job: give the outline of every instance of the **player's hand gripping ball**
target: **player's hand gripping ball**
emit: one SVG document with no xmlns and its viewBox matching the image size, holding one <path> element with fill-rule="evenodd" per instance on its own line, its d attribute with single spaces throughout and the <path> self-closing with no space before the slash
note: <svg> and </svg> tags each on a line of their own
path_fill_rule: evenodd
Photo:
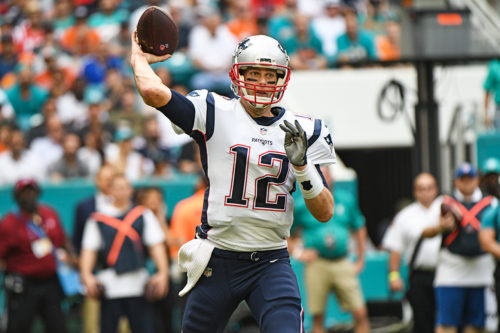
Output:
<svg viewBox="0 0 500 333">
<path fill-rule="evenodd" d="M 178 29 L 170 14 L 160 7 L 152 6 L 145 10 L 139 20 L 137 26 L 137 38 L 143 52 L 161 56 L 168 54 L 172 54 L 176 49 L 178 42 Z"/>
</svg>

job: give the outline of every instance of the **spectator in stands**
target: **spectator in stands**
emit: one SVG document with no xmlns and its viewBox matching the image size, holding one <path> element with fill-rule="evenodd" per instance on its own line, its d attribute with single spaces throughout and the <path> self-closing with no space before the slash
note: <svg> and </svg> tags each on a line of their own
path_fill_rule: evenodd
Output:
<svg viewBox="0 0 500 333">
<path fill-rule="evenodd" d="M 479 181 L 476 169 L 469 163 L 463 163 L 457 169 L 455 175 L 455 190 L 452 198 L 446 195 L 443 199 L 442 214 L 438 223 L 425 229 L 422 234 L 423 237 L 433 237 L 442 233 L 442 244 L 438 259 L 434 283 L 437 309 L 436 333 L 457 332 L 458 327 L 464 327 L 464 332 L 481 332 L 485 325 L 485 287 L 492 285 L 493 265 L 492 257 L 481 249 L 478 238 L 481 217 L 490 205 L 491 197 L 484 197 L 478 187 Z"/>
<path fill-rule="evenodd" d="M 85 162 L 88 167 L 90 176 L 93 177 L 96 175 L 103 162 L 101 150 L 100 152 L 99 147 L 99 142 L 98 144 L 99 137 L 99 133 L 93 132 L 88 132 L 84 138 L 84 146 L 80 147 L 77 154 L 79 159 Z"/>
<path fill-rule="evenodd" d="M 122 23 L 128 20 L 129 15 L 128 10 L 119 7 L 120 1 L 114 0 L 99 0 L 99 10 L 91 15 L 89 16 L 88 25 L 97 31 L 102 42 L 106 43 L 117 37 Z"/>
<path fill-rule="evenodd" d="M 326 0 L 324 3 L 324 11 L 323 15 L 316 17 L 312 19 L 312 26 L 317 36 L 321 40 L 322 46 L 322 52 L 327 58 L 329 63 L 333 63 L 337 53 L 337 44 L 336 42 L 339 36 L 345 33 L 346 29 L 344 16 L 342 14 L 341 0 Z"/>
<path fill-rule="evenodd" d="M 439 220 L 441 199 L 438 195 L 438 189 L 435 178 L 430 173 L 421 173 L 414 179 L 413 190 L 415 202 L 404 208 L 395 216 L 383 239 L 382 246 L 390 251 L 389 266 L 389 286 L 391 291 L 402 291 L 406 288 L 400 274 L 400 265 L 403 257 L 409 268 L 408 289 L 407 296 L 413 311 L 413 333 L 435 333 L 435 318 L 436 308 L 433 283 L 435 270 L 437 264 L 439 251 L 441 243 L 441 236 L 437 235 L 431 238 L 423 239 L 421 235 L 425 228 L 436 225 Z"/>
<path fill-rule="evenodd" d="M 0 186 L 12 185 L 18 180 L 26 178 L 32 178 L 38 181 L 43 181 L 45 177 L 45 171 L 38 156 L 26 148 L 23 132 L 18 129 L 13 129 L 10 136 L 10 143 L 7 151 L 6 151 L 0 155 L 0 164 L 1 168 L 0 177 Z"/>
<path fill-rule="evenodd" d="M 338 188 L 334 192 L 334 199 L 336 206 L 332 219 L 327 223 L 319 224 L 315 218 L 309 213 L 304 200 L 297 200 L 294 216 L 294 223 L 292 233 L 295 237 L 290 242 L 289 250 L 295 259 L 305 262 L 305 280 L 307 291 L 307 299 L 308 309 L 313 317 L 312 333 L 324 333 L 325 312 L 329 293 L 334 292 L 343 310 L 351 312 L 354 318 L 354 333 L 368 333 L 370 329 L 370 324 L 358 277 L 364 266 L 366 234 L 365 220 L 361 213 L 354 197 L 349 193 Z M 357 261 L 353 264 L 348 257 L 348 246 L 351 231 L 353 233 L 357 246 Z M 323 167 L 322 172 L 329 187 L 333 187 L 334 182 L 329 167 Z M 297 237 L 301 232 L 301 238 Z"/>
<path fill-rule="evenodd" d="M 105 158 L 106 162 L 114 166 L 118 172 L 125 174 L 128 180 L 135 181 L 145 176 L 149 176 L 154 171 L 154 166 L 150 159 L 145 158 L 139 153 L 133 150 L 132 141 L 134 134 L 132 130 L 128 127 L 123 126 L 123 127 L 117 129 L 114 138 L 117 144 L 111 144 L 106 147 L 105 154 Z"/>
<path fill-rule="evenodd" d="M 350 9 L 346 9 L 344 12 L 344 16 L 346 24 L 346 33 L 338 37 L 337 42 L 338 55 L 336 60 L 339 65 L 343 65 L 370 60 L 377 60 L 377 54 L 374 39 L 371 33 L 365 30 L 359 28 L 358 19 L 356 12 Z"/>
<path fill-rule="evenodd" d="M 101 41 L 96 51 L 89 57 L 85 58 L 82 69 L 84 78 L 86 79 L 88 84 L 96 86 L 100 89 L 104 88 L 101 85 L 105 83 L 106 74 L 109 69 L 115 69 L 122 73 L 123 73 L 123 60 L 109 51 L 111 51 L 108 44 Z"/>
<path fill-rule="evenodd" d="M 500 160 L 494 157 L 489 157 L 491 158 L 486 159 L 483 164 L 481 170 L 482 174 L 481 183 L 481 189 L 484 195 L 490 195 L 498 199 L 500 198 L 500 185 L 499 181 L 500 169 Z"/>
<path fill-rule="evenodd" d="M 255 17 L 263 18 L 268 19 L 274 14 L 283 11 L 287 4 L 292 2 L 296 2 L 296 0 L 251 0 L 251 7 L 253 8 Z"/>
<path fill-rule="evenodd" d="M 160 139 L 159 124 L 156 115 L 151 115 L 145 120 L 142 132 L 142 142 L 137 147 L 139 152 L 146 158 L 150 159 L 154 164 L 154 176 L 167 176 L 171 171 L 169 168 L 173 163 L 170 150 L 161 144 Z"/>
<path fill-rule="evenodd" d="M 37 48 L 41 46 L 45 37 L 45 33 L 42 9 L 39 2 L 36 0 L 30 0 L 24 5 L 23 10 L 27 17 L 27 18 L 15 26 L 12 32 L 12 36 L 18 52 L 28 51 L 29 52 L 34 52 Z"/>
<path fill-rule="evenodd" d="M 381 61 L 385 61 L 398 60 L 401 56 L 401 47 L 400 43 L 401 31 L 400 26 L 398 22 L 394 20 L 387 20 L 385 24 L 386 30 L 385 35 L 380 35 L 376 37 L 376 43 L 378 55 Z"/>
<path fill-rule="evenodd" d="M 23 131 L 27 131 L 30 126 L 30 118 L 34 115 L 39 113 L 41 107 L 45 102 L 48 97 L 48 92 L 44 89 L 33 82 L 33 76 L 32 69 L 28 66 L 23 65 L 19 70 L 17 78 L 18 78 L 18 82 L 11 88 L 6 91 L 8 98 L 14 109 L 16 117 L 16 121 Z"/>
<path fill-rule="evenodd" d="M 303 14 L 297 13 L 294 19 L 294 33 L 288 38 L 284 39 L 282 45 L 286 50 L 290 57 L 290 66 L 295 69 L 304 70 L 315 70 L 327 68 L 327 61 L 322 52 L 322 47 L 321 40 L 316 35 L 310 24 L 309 18 Z"/>
<path fill-rule="evenodd" d="M 73 12 L 73 2 L 70 0 L 56 0 L 54 6 L 54 11 L 52 20 L 54 28 L 54 32 L 57 40 L 61 39 L 67 29 L 75 25 L 76 21 Z"/>
<path fill-rule="evenodd" d="M 85 80 L 81 77 L 77 77 L 74 81 L 70 89 L 63 95 L 58 97 L 56 102 L 57 114 L 63 123 L 68 126 L 74 131 L 77 131 L 81 130 L 87 120 L 88 115 L 87 112 L 89 106 L 84 100 L 84 94 L 86 86 Z"/>
<path fill-rule="evenodd" d="M 491 206 L 483 215 L 481 219 L 481 230 L 479 234 L 480 243 L 482 248 L 493 256 L 497 265 L 494 272 L 494 287 L 497 305 L 497 314 L 499 313 L 498 304 L 500 304 L 500 231 L 500 204 L 495 206 Z M 500 320 L 497 323 L 497 328 L 496 332 L 500 332 Z"/>
<path fill-rule="evenodd" d="M 8 213 L 0 223 L 0 258 L 5 260 L 5 276 L 3 284 L 6 291 L 7 332 L 31 332 L 36 314 L 41 316 L 46 332 L 66 332 L 65 314 L 62 310 L 61 303 L 63 296 L 57 273 L 57 254 L 64 246 L 67 250 L 68 243 L 57 214 L 52 208 L 38 203 L 40 189 L 37 183 L 32 179 L 22 179 L 17 182 L 13 189 L 14 195 L 18 210 Z"/>
<path fill-rule="evenodd" d="M 198 12 L 201 24 L 196 25 L 191 31 L 189 39 L 189 55 L 196 69 L 200 71 L 192 77 L 191 85 L 195 89 L 202 89 L 215 90 L 223 94 L 230 95 L 231 93 L 230 86 L 231 82 L 227 73 L 231 65 L 234 48 L 237 42 L 235 38 L 223 22 L 218 9 L 212 6 L 203 6 L 198 8 Z"/>
<path fill-rule="evenodd" d="M 376 35 L 382 35 L 385 33 L 386 29 L 385 25 L 388 20 L 397 20 L 397 16 L 395 12 L 391 10 L 390 5 L 388 0 L 371 0 L 365 2 L 366 6 L 366 16 L 361 18 L 361 20 L 364 24 L 364 28 L 370 31 Z"/>
<path fill-rule="evenodd" d="M 269 18 L 268 27 L 270 36 L 276 39 L 281 43 L 289 36 L 293 34 L 293 19 L 296 15 L 298 13 L 297 8 L 297 0 L 286 0 L 286 6 Z"/>
<path fill-rule="evenodd" d="M 43 137 L 47 135 L 47 120 L 53 116 L 57 116 L 57 112 L 56 99 L 51 96 L 49 96 L 46 100 L 42 108 L 42 112 L 35 118 L 36 122 L 31 122 L 31 126 L 27 134 L 27 141 L 29 147 L 33 141 L 37 138 Z"/>
<path fill-rule="evenodd" d="M 63 155 L 57 161 L 50 165 L 47 172 L 52 181 L 60 181 L 65 179 L 78 178 L 84 178 L 89 176 L 89 169 L 86 162 L 80 159 L 77 154 L 80 147 L 80 140 L 79 136 L 73 133 L 66 133 L 62 141 Z"/>
<path fill-rule="evenodd" d="M 90 54 L 93 54 L 98 48 L 100 44 L 100 37 L 96 30 L 87 25 L 88 9 L 84 5 L 76 8 L 74 13 L 75 19 L 75 24 L 67 28 L 61 38 L 61 43 L 64 49 L 75 56 L 80 57 Z"/>
<path fill-rule="evenodd" d="M 98 146 L 102 144 L 102 149 L 113 139 L 115 128 L 114 124 L 109 121 L 109 115 L 106 108 L 108 107 L 102 91 L 98 89 L 87 89 L 84 95 L 84 101 L 88 106 L 86 120 L 80 131 L 80 135 L 83 139 L 88 132 L 92 132 L 99 134 L 98 141 Z"/>
<path fill-rule="evenodd" d="M 3 91 L 0 87 L 0 123 L 11 122 L 15 115 L 14 110 L 8 99 L 7 95 L 4 90 Z"/>
<path fill-rule="evenodd" d="M 48 91 L 61 90 L 63 94 L 71 87 L 76 77 L 74 70 L 68 66 L 62 66 L 58 63 L 59 57 L 60 59 L 59 52 L 54 46 L 45 46 L 40 52 L 44 60 L 45 70 L 38 74 L 34 77 L 35 83 L 42 87 Z M 62 79 L 59 83 L 58 76 L 62 74 Z"/>
<path fill-rule="evenodd" d="M 113 201 L 111 205 L 105 205 L 101 213 L 94 213 L 86 223 L 84 231 L 80 264 L 82 281 L 87 289 L 87 296 L 101 298 L 101 333 L 116 332 L 119 317 L 124 314 L 129 322 L 132 332 L 152 333 L 153 329 L 151 300 L 163 297 L 167 291 L 168 281 L 168 268 L 166 252 L 164 245 L 164 236 L 159 223 L 154 214 L 148 209 L 142 206 L 134 206 L 131 201 L 132 188 L 126 177 L 122 174 L 117 174 L 111 179 L 110 190 Z M 145 258 L 148 252 L 156 265 L 157 271 L 153 276 L 149 277 L 145 265 Z M 123 239 L 118 247 L 113 245 L 115 240 Z M 97 263 L 99 268 L 93 273 Z"/>
<path fill-rule="evenodd" d="M 496 130 L 500 129 L 500 59 L 495 59 L 490 62 L 488 66 L 488 73 L 484 83 L 485 96 L 484 100 L 485 118 L 485 124 L 486 128 L 493 126 Z M 489 104 L 493 94 L 495 106 L 495 110 L 492 117 L 489 111 Z"/>
<path fill-rule="evenodd" d="M 11 36 L 1 34 L 0 65 L 0 82 L 2 87 L 8 86 L 6 82 L 4 82 L 4 78 L 7 73 L 13 73 L 18 62 L 18 54 L 15 49 L 14 43 Z"/>
<path fill-rule="evenodd" d="M 31 151 L 40 159 L 41 165 L 45 171 L 49 165 L 50 165 L 59 159 L 63 154 L 62 141 L 64 134 L 64 129 L 62 123 L 56 115 L 52 115 L 46 122 L 46 135 L 33 140 L 30 146 Z"/>
<path fill-rule="evenodd" d="M 142 131 L 145 119 L 144 114 L 138 109 L 140 100 L 136 92 L 133 87 L 128 86 L 123 88 L 124 89 L 117 102 L 114 109 L 110 113 L 110 121 L 118 127 L 120 123 L 126 122 L 130 125 L 135 134 L 140 135 Z"/>
<path fill-rule="evenodd" d="M 0 121 L 0 159 L 4 152 L 8 151 L 10 146 L 11 140 L 12 127 L 9 123 L 4 121 Z"/>
<path fill-rule="evenodd" d="M 257 21 L 252 10 L 250 0 L 235 0 L 232 4 L 231 9 L 234 16 L 227 24 L 228 28 L 238 41 L 241 41 L 245 38 L 257 34 Z"/>
<path fill-rule="evenodd" d="M 109 102 L 110 106 L 110 112 L 118 111 L 121 107 L 121 97 L 125 92 L 127 88 L 131 88 L 133 85 L 129 78 L 125 77 L 118 69 L 110 69 L 106 72 L 105 85 L 105 94 L 106 98 Z"/>
<path fill-rule="evenodd" d="M 187 9 L 185 4 L 181 1 L 170 1 L 169 6 L 171 15 L 178 28 L 179 38 L 177 47 L 176 52 L 186 52 L 188 46 L 189 36 L 192 28 L 192 24 L 190 20 L 186 20 L 183 15 Z"/>
</svg>

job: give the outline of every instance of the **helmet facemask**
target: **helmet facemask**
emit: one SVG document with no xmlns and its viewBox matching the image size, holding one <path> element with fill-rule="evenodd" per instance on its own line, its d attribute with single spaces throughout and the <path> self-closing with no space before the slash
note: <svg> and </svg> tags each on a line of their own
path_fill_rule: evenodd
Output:
<svg viewBox="0 0 500 333">
<path fill-rule="evenodd" d="M 284 66 L 261 63 L 241 63 L 239 64 L 234 64 L 230 73 L 233 90 L 237 90 L 237 95 L 247 101 L 252 103 L 255 107 L 262 108 L 278 102 L 283 98 L 283 94 L 286 89 L 289 80 L 290 74 L 289 68 Z M 244 79 L 244 74 L 245 70 L 253 67 L 262 68 L 274 70 L 277 75 L 277 81 L 273 84 L 262 84 Z M 267 93 L 268 96 L 262 96 L 258 93 Z"/>
</svg>

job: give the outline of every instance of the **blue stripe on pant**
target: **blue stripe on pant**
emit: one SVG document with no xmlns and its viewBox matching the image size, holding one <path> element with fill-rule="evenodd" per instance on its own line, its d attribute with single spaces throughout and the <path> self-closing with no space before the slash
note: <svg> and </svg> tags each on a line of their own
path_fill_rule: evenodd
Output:
<svg viewBox="0 0 500 333">
<path fill-rule="evenodd" d="M 290 265 L 289 257 L 286 249 L 249 253 L 239 253 L 215 249 L 207 269 L 191 292 L 189 293 L 182 323 L 183 333 L 214 333 L 223 331 L 229 318 L 234 310 L 241 301 L 246 300 L 263 333 L 288 332 L 299 333 L 302 329 L 302 311 L 300 295 L 296 277 Z"/>
</svg>

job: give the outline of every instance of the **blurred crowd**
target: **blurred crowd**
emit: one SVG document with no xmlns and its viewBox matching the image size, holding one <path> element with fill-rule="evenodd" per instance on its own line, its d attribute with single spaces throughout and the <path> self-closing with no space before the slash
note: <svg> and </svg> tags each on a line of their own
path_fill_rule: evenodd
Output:
<svg viewBox="0 0 500 333">
<path fill-rule="evenodd" d="M 198 171 L 197 152 L 189 137 L 176 135 L 167 119 L 144 104 L 135 89 L 128 61 L 131 34 L 144 10 L 149 6 L 161 6 L 171 14 L 179 29 L 179 43 L 172 59 L 155 67 L 156 72 L 166 84 L 184 94 L 193 89 L 211 89 L 223 94 L 232 95 L 228 73 L 235 44 L 251 34 L 266 34 L 278 39 L 288 51 L 293 69 L 318 69 L 368 63 L 373 60 L 394 60 L 400 57 L 398 17 L 387 0 L 268 0 L 228 0 L 224 1 L 198 0 L 13 0 L 0 2 L 0 162 L 4 171 L 0 176 L 0 185 L 12 184 L 21 177 L 33 177 L 38 180 L 58 180 L 77 177 L 93 177 L 103 162 L 111 163 L 132 181 L 149 176 L 167 177 L 176 172 L 194 172 Z"/>
</svg>

